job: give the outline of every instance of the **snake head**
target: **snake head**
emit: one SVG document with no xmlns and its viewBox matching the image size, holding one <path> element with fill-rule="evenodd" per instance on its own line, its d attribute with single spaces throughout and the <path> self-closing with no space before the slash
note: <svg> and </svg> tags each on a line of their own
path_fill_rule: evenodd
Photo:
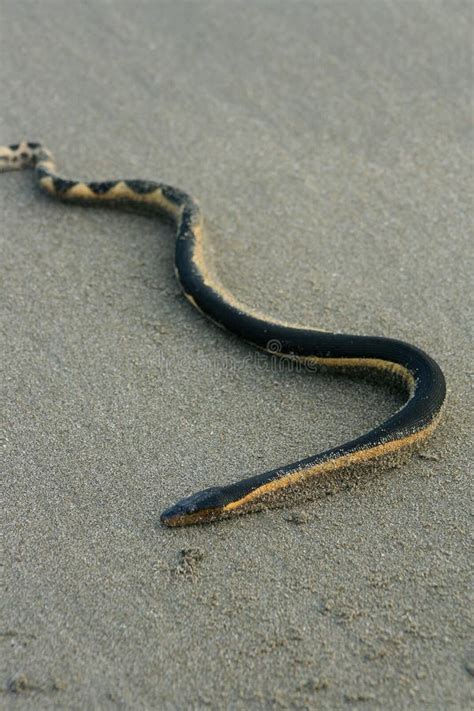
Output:
<svg viewBox="0 0 474 711">
<path fill-rule="evenodd" d="M 180 500 L 175 504 L 167 509 L 161 514 L 160 519 L 162 523 L 168 526 L 175 526 L 188 525 L 196 523 L 207 522 L 217 517 L 224 507 L 225 501 L 222 488 L 216 487 L 211 487 L 196 493 Z"/>
</svg>

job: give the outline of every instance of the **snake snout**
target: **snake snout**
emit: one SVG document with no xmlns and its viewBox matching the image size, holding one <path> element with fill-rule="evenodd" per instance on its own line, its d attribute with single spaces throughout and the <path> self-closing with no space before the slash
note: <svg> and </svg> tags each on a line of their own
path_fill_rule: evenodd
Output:
<svg viewBox="0 0 474 711">
<path fill-rule="evenodd" d="M 182 499 L 172 506 L 162 512 L 160 518 L 161 522 L 168 526 L 183 525 L 212 517 L 212 514 L 221 508 L 224 504 L 222 493 L 222 489 L 218 487 L 212 487 L 196 493 L 188 497 Z"/>
</svg>

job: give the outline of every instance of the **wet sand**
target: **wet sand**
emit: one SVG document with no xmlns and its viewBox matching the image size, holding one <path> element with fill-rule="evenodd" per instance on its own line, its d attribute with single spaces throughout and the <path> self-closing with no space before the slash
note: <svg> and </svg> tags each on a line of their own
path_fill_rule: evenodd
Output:
<svg viewBox="0 0 474 711">
<path fill-rule="evenodd" d="M 279 371 L 246 345 L 207 322 L 184 299 L 173 275 L 173 228 L 145 215 L 62 206 L 38 192 L 31 173 L 0 175 L 2 252 L 6 487 L 4 499 L 5 546 L 1 633 L 1 705 L 8 709 L 468 709 L 472 701 L 474 658 L 468 635 L 470 464 L 469 388 L 472 370 L 468 285 L 472 258 L 471 62 L 472 5 L 468 2 L 327 1 L 323 2 L 139 2 L 0 2 L 0 75 L 2 79 L 0 143 L 39 139 L 52 149 L 64 174 L 88 179 L 143 176 L 181 187 L 201 200 L 213 241 L 210 255 L 223 283 L 241 300 L 276 317 L 345 332 L 391 335 L 415 343 L 437 358 L 448 380 L 449 400 L 443 424 L 422 450 L 396 467 L 370 469 L 317 483 L 311 500 L 207 526 L 169 531 L 159 525 L 159 512 L 184 495 L 301 458 L 358 435 L 398 408 L 402 398 L 381 384 L 352 378 Z"/>
</svg>

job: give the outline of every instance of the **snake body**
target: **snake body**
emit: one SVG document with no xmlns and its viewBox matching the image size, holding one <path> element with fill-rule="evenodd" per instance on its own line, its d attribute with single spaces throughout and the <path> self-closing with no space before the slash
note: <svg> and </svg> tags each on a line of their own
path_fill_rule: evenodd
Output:
<svg viewBox="0 0 474 711">
<path fill-rule="evenodd" d="M 407 392 L 407 401 L 398 411 L 381 424 L 356 439 L 293 463 L 227 485 L 211 487 L 182 499 L 161 513 L 161 521 L 169 527 L 208 521 L 244 511 L 253 505 L 286 488 L 300 484 L 316 476 L 387 455 L 420 442 L 433 431 L 439 420 L 446 394 L 445 380 L 441 369 L 433 359 L 416 346 L 395 339 L 331 333 L 312 328 L 294 326 L 274 320 L 239 303 L 208 270 L 203 255 L 205 235 L 202 212 L 196 200 L 180 189 L 152 181 L 138 180 L 116 180 L 101 182 L 88 182 L 66 179 L 58 175 L 51 152 L 39 143 L 26 142 L 0 148 L 0 171 L 34 167 L 40 186 L 55 198 L 86 204 L 116 201 L 150 206 L 174 219 L 177 227 L 175 264 L 177 277 L 185 295 L 192 305 L 218 325 L 274 356 L 290 358 L 304 364 L 315 364 L 341 369 L 362 368 L 385 372 L 401 381 Z"/>
</svg>

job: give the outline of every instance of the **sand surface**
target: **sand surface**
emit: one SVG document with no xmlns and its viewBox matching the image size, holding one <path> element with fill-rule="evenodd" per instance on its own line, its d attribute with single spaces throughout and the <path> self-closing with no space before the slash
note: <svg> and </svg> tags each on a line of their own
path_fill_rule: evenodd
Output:
<svg viewBox="0 0 474 711">
<path fill-rule="evenodd" d="M 469 642 L 470 381 L 473 360 L 468 308 L 472 221 L 471 65 L 472 3 L 454 0 L 217 1 L 0 1 L 1 144 L 25 138 L 46 142 L 66 175 L 91 179 L 148 177 L 177 185 L 198 197 L 206 213 L 213 241 L 212 256 L 222 282 L 242 300 L 279 318 L 347 332 L 390 335 L 414 342 L 434 355 L 446 373 L 450 397 L 444 424 L 423 450 L 399 467 L 355 474 L 320 485 L 313 500 L 204 527 L 170 530 L 159 526 L 159 511 L 186 494 L 301 458 L 362 433 L 398 407 L 401 398 L 382 385 L 343 377 L 272 371 L 250 348 L 203 319 L 184 299 L 173 275 L 173 229 L 156 219 L 122 212 L 66 207 L 39 193 L 30 172 L 0 176 L 2 259 L 6 483 L 3 514 L 5 547 L 2 602 L 0 707 L 8 709 L 468 709 L 472 702 L 474 658 Z"/>
</svg>

